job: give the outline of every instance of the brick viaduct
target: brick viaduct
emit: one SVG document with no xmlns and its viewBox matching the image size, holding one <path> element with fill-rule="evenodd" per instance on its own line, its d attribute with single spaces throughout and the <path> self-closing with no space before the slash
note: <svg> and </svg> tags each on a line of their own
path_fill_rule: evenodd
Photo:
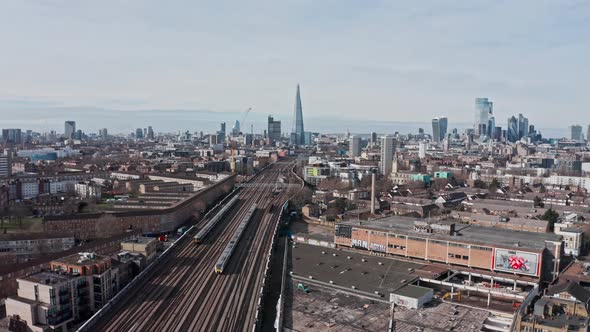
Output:
<svg viewBox="0 0 590 332">
<path fill-rule="evenodd" d="M 72 235 L 78 239 L 101 238 L 106 238 L 121 234 L 129 230 L 140 230 L 144 233 L 158 234 L 174 231 L 188 220 L 192 218 L 199 219 L 210 203 L 214 202 L 228 193 L 233 189 L 235 182 L 235 174 L 199 192 L 187 199 L 167 209 L 151 210 L 96 213 L 80 214 L 68 216 L 47 216 L 43 221 L 44 231 L 51 234 Z"/>
</svg>

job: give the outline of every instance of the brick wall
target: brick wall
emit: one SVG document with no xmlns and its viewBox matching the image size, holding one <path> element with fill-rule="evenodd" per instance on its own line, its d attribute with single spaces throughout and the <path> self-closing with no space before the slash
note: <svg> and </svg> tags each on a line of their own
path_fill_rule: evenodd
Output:
<svg viewBox="0 0 590 332">
<path fill-rule="evenodd" d="M 43 222 L 44 231 L 51 234 L 72 235 L 79 239 L 100 238 L 105 238 L 122 233 L 130 229 L 139 230 L 144 233 L 153 233 L 172 232 L 189 219 L 200 219 L 208 205 L 227 194 L 233 189 L 236 177 L 232 176 L 198 193 L 194 196 L 169 209 L 106 213 L 84 214 L 69 216 L 52 217 L 46 218 Z"/>
</svg>

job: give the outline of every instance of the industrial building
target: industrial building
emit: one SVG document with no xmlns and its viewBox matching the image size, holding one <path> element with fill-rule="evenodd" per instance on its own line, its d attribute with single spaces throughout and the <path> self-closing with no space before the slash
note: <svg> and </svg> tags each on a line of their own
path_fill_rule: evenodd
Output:
<svg viewBox="0 0 590 332">
<path fill-rule="evenodd" d="M 478 226 L 440 222 L 417 221 L 413 219 L 400 217 L 389 217 L 368 222 L 348 221 L 336 225 L 334 242 L 338 246 L 369 250 L 373 252 L 393 255 L 422 260 L 444 263 L 474 269 L 505 273 L 550 282 L 557 276 L 562 250 L 562 239 L 560 235 L 487 228 Z"/>
</svg>

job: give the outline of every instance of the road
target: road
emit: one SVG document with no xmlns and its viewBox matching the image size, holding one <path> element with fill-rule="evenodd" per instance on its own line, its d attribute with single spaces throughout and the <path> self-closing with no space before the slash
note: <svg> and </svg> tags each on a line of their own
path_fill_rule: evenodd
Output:
<svg viewBox="0 0 590 332">
<path fill-rule="evenodd" d="M 260 291 L 263 284 L 264 272 L 276 224 L 281 212 L 281 207 L 294 193 L 301 184 L 292 172 L 294 164 L 291 160 L 274 163 L 252 179 L 251 183 L 262 185 L 258 187 L 244 187 L 239 193 L 239 201 L 209 234 L 202 244 L 193 244 L 192 238 L 196 233 L 191 234 L 190 239 L 178 245 L 167 261 L 159 266 L 126 296 L 125 300 L 114 305 L 104 317 L 95 326 L 94 330 L 107 331 L 252 331 L 256 318 Z M 241 220 L 253 204 L 257 204 L 257 208 L 223 274 L 215 275 L 213 267 Z M 280 174 L 290 183 L 298 185 L 285 188 L 279 194 L 273 193 L 273 187 L 268 185 L 278 182 Z M 203 220 L 196 226 L 197 230 L 204 225 L 207 220 Z"/>
</svg>

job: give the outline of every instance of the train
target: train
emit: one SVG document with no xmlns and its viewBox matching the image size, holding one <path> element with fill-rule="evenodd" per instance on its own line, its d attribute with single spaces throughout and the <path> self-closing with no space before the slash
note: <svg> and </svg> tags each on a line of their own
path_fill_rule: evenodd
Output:
<svg viewBox="0 0 590 332">
<path fill-rule="evenodd" d="M 200 244 L 207 235 L 211 230 L 221 219 L 229 209 L 233 207 L 240 197 L 236 194 L 229 202 L 225 204 L 211 220 L 194 236 L 193 241 L 196 244 Z"/>
<path fill-rule="evenodd" d="M 246 215 L 241 221 L 228 244 L 226 246 L 214 267 L 214 272 L 218 274 L 222 274 L 224 269 L 226 265 L 229 261 L 234 250 L 238 243 L 240 238 L 244 232 L 256 209 L 258 205 L 253 204 Z"/>
</svg>

